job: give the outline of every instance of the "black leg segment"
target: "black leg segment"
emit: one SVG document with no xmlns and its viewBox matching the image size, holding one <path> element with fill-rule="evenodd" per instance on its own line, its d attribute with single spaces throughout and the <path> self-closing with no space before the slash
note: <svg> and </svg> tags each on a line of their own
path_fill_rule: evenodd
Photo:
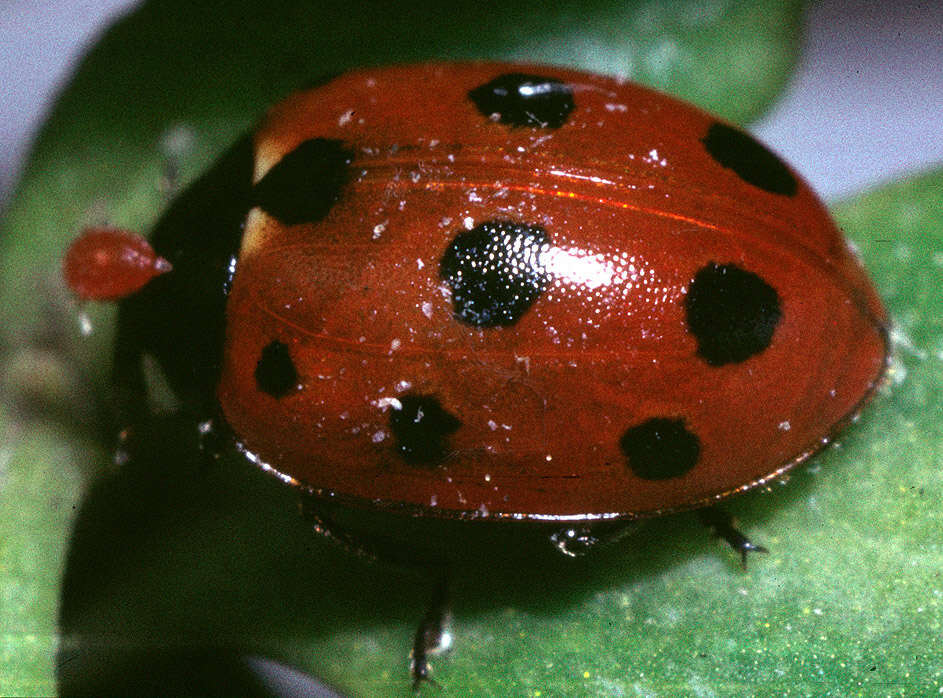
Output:
<svg viewBox="0 0 943 698">
<path fill-rule="evenodd" d="M 727 542 L 734 550 L 739 552 L 741 557 L 741 565 L 745 570 L 747 563 L 747 554 L 751 552 L 768 553 L 766 548 L 753 543 L 735 527 L 733 517 L 724 510 L 717 507 L 707 507 L 697 511 L 700 521 L 712 530 L 714 534 Z"/>
<path fill-rule="evenodd" d="M 304 497 L 300 504 L 302 515 L 313 527 L 315 533 L 343 549 L 348 553 L 372 562 L 383 563 L 425 574 L 434 580 L 431 597 L 424 615 L 416 631 L 410 656 L 410 667 L 414 690 L 418 690 L 423 682 L 435 683 L 431 676 L 430 655 L 448 650 L 451 645 L 451 634 L 448 629 L 450 615 L 448 592 L 450 572 L 446 561 L 434 553 L 421 550 L 400 542 L 380 536 L 358 533 L 337 525 L 329 519 L 314 500 Z"/>
</svg>

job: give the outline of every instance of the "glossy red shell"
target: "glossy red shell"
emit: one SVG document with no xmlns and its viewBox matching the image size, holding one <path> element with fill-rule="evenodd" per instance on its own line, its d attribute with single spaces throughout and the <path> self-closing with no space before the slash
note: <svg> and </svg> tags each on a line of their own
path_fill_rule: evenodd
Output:
<svg viewBox="0 0 943 698">
<path fill-rule="evenodd" d="M 249 215 L 228 307 L 225 353 L 219 395 L 223 412 L 247 455 L 280 476 L 325 497 L 371 506 L 402 507 L 424 515 L 547 518 L 635 517 L 694 507 L 769 480 L 808 457 L 859 410 L 883 375 L 887 354 L 885 312 L 868 279 L 819 200 L 801 179 L 789 197 L 754 186 L 706 154 L 702 141 L 717 118 L 684 103 L 634 84 L 558 68 L 488 64 L 429 65 L 363 70 L 290 97 L 273 109 L 256 134 L 256 181 L 305 141 L 315 138 L 342 141 L 351 153 L 350 174 L 330 212 L 316 223 L 284 224 L 257 206 Z M 542 253 L 549 285 L 529 310 L 512 326 L 481 328 L 458 322 L 439 265 L 455 235 L 488 220 L 528 221 L 551 233 Z M 685 298 L 697 271 L 713 263 L 743 266 L 777 290 L 782 316 L 766 351 L 739 362 L 711 366 L 702 358 L 684 316 Z M 469 102 L 469 89 L 514 71 L 552 77 L 570 86 L 576 106 L 565 125 L 554 129 L 513 127 L 482 117 Z M 681 420 L 700 442 L 697 466 L 677 477 L 646 479 L 633 473 L 619 444 L 627 428 L 664 415 Z M 389 418 L 405 394 L 434 395 L 462 425 L 448 434 L 445 457 L 430 466 L 405 462 L 396 449 Z M 289 352 L 298 383 L 278 397 L 259 389 L 257 373 L 263 351 L 275 341 Z"/>
<path fill-rule="evenodd" d="M 87 300 L 117 300 L 128 296 L 143 288 L 153 277 L 171 270 L 171 265 L 167 260 L 157 255 L 145 238 L 137 233 L 112 228 L 92 227 L 85 230 L 69 247 L 63 261 L 63 273 L 68 287 L 80 298 Z"/>
</svg>

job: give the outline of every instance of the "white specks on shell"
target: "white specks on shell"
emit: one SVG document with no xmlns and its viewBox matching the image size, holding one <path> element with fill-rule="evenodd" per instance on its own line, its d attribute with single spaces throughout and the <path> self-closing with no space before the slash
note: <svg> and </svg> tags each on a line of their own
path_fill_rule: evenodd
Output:
<svg viewBox="0 0 943 698">
<path fill-rule="evenodd" d="M 667 159 L 660 156 L 657 150 L 653 148 L 647 155 L 648 156 L 643 157 L 643 161 L 649 164 L 656 165 L 662 167 L 667 167 Z"/>
<path fill-rule="evenodd" d="M 384 411 L 392 408 L 393 409 L 398 411 L 402 409 L 402 403 L 398 398 L 392 397 L 385 397 L 372 402 L 376 407 Z"/>
</svg>

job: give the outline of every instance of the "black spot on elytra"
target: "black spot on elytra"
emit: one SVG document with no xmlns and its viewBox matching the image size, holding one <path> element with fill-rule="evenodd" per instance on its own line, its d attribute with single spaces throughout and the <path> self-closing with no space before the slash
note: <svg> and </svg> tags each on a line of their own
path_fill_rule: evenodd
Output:
<svg viewBox="0 0 943 698">
<path fill-rule="evenodd" d="M 396 447 L 406 462 L 413 464 L 435 464 L 443 460 L 447 452 L 447 438 L 462 425 L 460 420 L 442 407 L 438 399 L 432 396 L 409 394 L 399 399 L 401 407 L 391 411 L 389 423 L 396 442 Z"/>
<path fill-rule="evenodd" d="M 281 398 L 297 389 L 299 380 L 297 372 L 287 346 L 281 342 L 276 340 L 269 343 L 262 351 L 254 373 L 256 382 L 260 390 L 276 398 Z"/>
<path fill-rule="evenodd" d="M 253 192 L 254 202 L 266 212 L 286 224 L 313 223 L 323 219 L 337 200 L 347 179 L 348 169 L 354 155 L 338 140 L 314 138 L 303 142 L 272 167 L 255 186 Z"/>
<path fill-rule="evenodd" d="M 697 463 L 700 453 L 700 440 L 686 428 L 683 420 L 674 418 L 651 418 L 638 425 L 627 429 L 620 440 L 620 446 L 627 459 L 628 466 L 637 477 L 647 480 L 663 480 L 682 476 L 691 470 Z"/>
<path fill-rule="evenodd" d="M 782 317 L 781 303 L 777 292 L 758 275 L 731 264 L 719 265 L 712 261 L 697 272 L 688 288 L 685 300 L 686 319 L 689 329 L 698 342 L 698 354 L 709 364 L 715 366 L 741 362 L 769 348 L 776 328 Z"/>
<path fill-rule="evenodd" d="M 447 248 L 440 262 L 440 276 L 451 289 L 455 316 L 461 321 L 472 326 L 487 328 L 512 325 L 518 321 L 543 292 L 547 282 L 547 274 L 542 265 L 541 254 L 549 244 L 548 236 L 541 227 L 503 220 L 491 220 L 480 224 L 471 230 L 460 232 Z"/>
<path fill-rule="evenodd" d="M 500 123 L 517 127 L 559 128 L 566 122 L 574 107 L 573 91 L 570 86 L 556 79 L 537 75 L 517 73 L 506 73 L 470 91 L 468 96 L 482 115 L 488 118 L 497 113 Z"/>
<path fill-rule="evenodd" d="M 733 171 L 746 182 L 768 192 L 791 197 L 796 194 L 798 186 L 796 179 L 781 159 L 749 135 L 740 130 L 721 123 L 713 123 L 702 141 L 707 151 L 718 164 Z"/>
</svg>

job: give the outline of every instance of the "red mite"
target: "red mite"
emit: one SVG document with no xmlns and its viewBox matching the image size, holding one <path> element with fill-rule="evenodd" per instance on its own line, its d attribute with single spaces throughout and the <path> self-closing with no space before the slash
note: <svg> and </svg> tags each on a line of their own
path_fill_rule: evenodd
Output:
<svg viewBox="0 0 943 698">
<path fill-rule="evenodd" d="M 152 354 L 191 412 L 213 423 L 222 443 L 298 490 L 324 535 L 370 550 L 370 538 L 332 529 L 326 515 L 337 505 L 415 517 L 510 522 L 542 528 L 563 553 L 579 554 L 638 519 L 693 508 L 741 553 L 757 549 L 711 504 L 780 476 L 815 453 L 858 413 L 882 379 L 888 356 L 888 318 L 870 282 L 816 195 L 785 163 L 744 131 L 692 106 L 638 85 L 557 67 L 478 63 L 410 65 L 353 72 L 287 98 L 172 205 L 151 235 L 154 250 L 174 267 L 131 295 L 157 267 L 145 252 L 147 273 L 108 261 L 115 285 L 88 271 L 96 254 L 71 257 L 65 264 L 72 288 L 85 297 L 121 297 L 115 379 L 128 392 L 141 391 L 141 357 Z M 424 679 L 443 613 L 430 611 L 417 633 L 413 653 L 414 681 Z M 92 249 L 131 249 L 124 238 Z"/>
<path fill-rule="evenodd" d="M 166 259 L 156 254 L 146 239 L 139 234 L 119 229 L 93 227 L 85 230 L 70 246 L 63 261 L 63 271 L 67 285 L 80 298 L 87 300 L 118 300 L 135 293 L 156 276 L 171 271 L 172 266 Z"/>
</svg>

